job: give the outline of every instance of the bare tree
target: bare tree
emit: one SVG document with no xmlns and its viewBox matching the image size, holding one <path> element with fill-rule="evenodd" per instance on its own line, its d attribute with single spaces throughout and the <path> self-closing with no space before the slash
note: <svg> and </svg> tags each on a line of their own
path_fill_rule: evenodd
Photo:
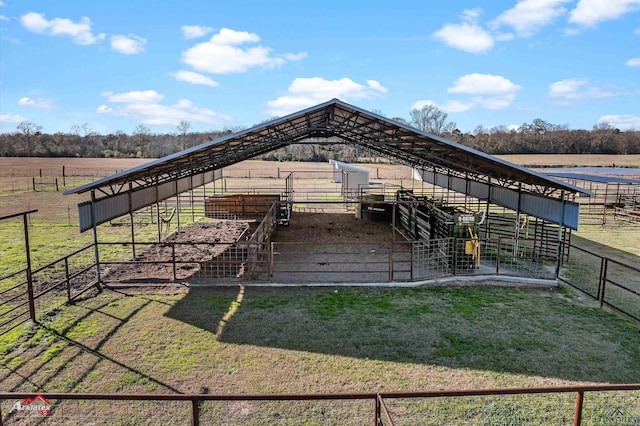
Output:
<svg viewBox="0 0 640 426">
<path fill-rule="evenodd" d="M 80 125 L 75 125 L 71 127 L 71 132 L 77 136 L 84 138 L 94 136 L 96 134 L 86 122 Z"/>
<path fill-rule="evenodd" d="M 420 130 L 439 135 L 449 134 L 457 127 L 455 122 L 447 122 L 448 114 L 434 105 L 426 105 L 419 109 L 413 109 L 410 113 L 410 122 L 412 126 Z"/>
<path fill-rule="evenodd" d="M 149 145 L 151 141 L 151 133 L 149 128 L 143 124 L 139 124 L 134 130 L 133 134 L 135 141 L 137 150 L 136 157 L 143 158 L 148 156 L 149 149 Z"/>
<path fill-rule="evenodd" d="M 41 126 L 29 121 L 23 121 L 17 125 L 17 129 L 22 133 L 22 137 L 26 144 L 27 148 L 27 156 L 31 157 L 32 153 L 32 144 L 34 136 L 40 134 L 42 127 Z"/>
<path fill-rule="evenodd" d="M 186 120 L 182 120 L 177 127 L 180 137 L 180 149 L 185 151 L 186 147 L 186 136 L 188 133 L 192 123 Z"/>
</svg>

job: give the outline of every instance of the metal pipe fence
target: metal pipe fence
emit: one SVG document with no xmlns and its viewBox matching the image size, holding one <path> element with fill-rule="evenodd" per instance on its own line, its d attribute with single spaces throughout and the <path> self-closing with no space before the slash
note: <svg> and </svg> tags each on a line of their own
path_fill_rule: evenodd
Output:
<svg viewBox="0 0 640 426">
<path fill-rule="evenodd" d="M 558 280 L 576 289 L 600 302 L 601 307 L 606 306 L 640 322 L 640 267 L 626 264 L 617 260 L 602 256 L 580 247 L 570 244 L 571 256 L 563 263 L 558 276 Z"/>
<path fill-rule="evenodd" d="M 95 264 L 92 251 L 93 243 L 34 270 L 29 267 L 0 278 L 0 334 L 3 334 L 30 320 L 35 321 L 40 317 L 78 297 L 97 284 L 95 273 Z"/>
<path fill-rule="evenodd" d="M 540 425 L 548 424 L 631 425 L 640 423 L 640 384 L 621 384 L 554 387 L 481 389 L 471 390 L 447 390 L 416 392 L 381 392 L 322 394 L 223 395 L 207 394 L 166 394 L 62 393 L 0 393 L 0 425 L 15 421 L 31 420 L 39 424 L 111 424 L 125 422 L 129 424 L 238 424 L 247 425 L 278 424 L 329 424 L 389 426 L 400 424 L 494 425 L 499 424 Z"/>
</svg>

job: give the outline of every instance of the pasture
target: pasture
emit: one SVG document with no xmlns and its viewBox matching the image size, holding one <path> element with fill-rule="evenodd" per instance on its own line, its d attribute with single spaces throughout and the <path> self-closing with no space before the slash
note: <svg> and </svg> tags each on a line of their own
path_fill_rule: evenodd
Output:
<svg viewBox="0 0 640 426">
<path fill-rule="evenodd" d="M 565 286 L 542 288 L 479 286 L 403 288 L 303 287 L 268 288 L 244 286 L 200 287 L 183 282 L 146 289 L 91 290 L 75 301 L 41 318 L 39 325 L 26 324 L 0 337 L 0 390 L 32 392 L 121 392 L 230 394 L 378 392 L 640 382 L 640 327 Z M 37 192 L 28 189 L 33 176 L 59 176 L 63 164 L 71 176 L 74 168 L 83 173 L 68 177 L 78 184 L 145 161 L 138 160 L 0 159 L 0 215 L 27 209 L 39 209 L 29 220 L 33 263 L 38 266 L 91 242 L 90 232 L 78 234 L 76 204 L 83 199 L 49 190 Z M 221 415 L 233 424 L 361 424 L 370 420 L 370 408 L 343 402 L 329 406 L 320 403 L 290 404 L 236 402 L 206 406 L 205 414 L 213 421 Z M 638 266 L 640 227 L 631 225 L 605 228 L 590 226 L 574 234 L 586 245 Z M 21 224 L 18 220 L 0 223 L 0 277 L 20 268 L 23 262 Z M 170 404 L 156 405 L 157 419 L 148 418 L 143 405 L 113 405 L 109 424 L 150 424 L 182 422 Z M 284 171 L 311 169 L 312 164 L 250 162 L 229 167 L 229 176 L 237 176 L 248 189 L 274 166 Z M 519 409 L 530 424 L 558 424 L 562 416 L 543 398 L 530 398 Z M 615 398 L 636 398 L 628 407 L 640 416 L 640 392 L 594 400 L 587 413 L 594 419 L 619 402 Z M 406 167 L 373 164 L 364 166 L 394 182 L 405 181 L 410 177 Z M 640 164 L 640 158 L 570 158 L 570 165 Z M 101 240 L 117 241 L 129 232 L 126 226 L 101 225 Z M 559 157 L 546 158 L 507 158 L 526 165 L 557 164 Z M 156 224 L 136 227 L 136 240 L 154 240 Z M 408 424 L 420 423 L 417 408 L 409 404 L 399 408 Z M 312 185 L 330 186 L 330 176 L 319 176 Z M 451 410 L 460 405 L 459 400 L 449 399 L 444 406 Z M 460 423 L 473 422 L 471 414 L 460 415 Z M 183 226 L 189 226 L 191 214 L 181 215 Z M 486 410 L 493 402 L 489 399 L 480 402 Z M 280 181 L 269 177 L 267 185 L 278 185 Z M 557 403 L 572 406 L 572 398 Z M 11 409 L 4 400 L 3 415 Z"/>
</svg>

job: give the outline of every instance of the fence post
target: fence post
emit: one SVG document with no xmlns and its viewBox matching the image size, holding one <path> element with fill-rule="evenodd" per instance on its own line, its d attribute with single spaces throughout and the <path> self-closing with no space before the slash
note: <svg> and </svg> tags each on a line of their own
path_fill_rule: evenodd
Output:
<svg viewBox="0 0 640 426">
<path fill-rule="evenodd" d="M 176 265 L 175 245 L 175 242 L 171 242 L 172 254 L 172 259 L 173 277 L 174 281 L 177 280 Z"/>
<path fill-rule="evenodd" d="M 199 402 L 196 398 L 191 400 L 192 406 L 192 425 L 195 426 L 199 426 L 200 422 L 199 421 Z"/>
<path fill-rule="evenodd" d="M 69 302 L 71 299 L 71 293 L 69 276 L 69 272 L 68 257 L 64 257 L 65 273 L 65 280 L 67 288 L 67 292 L 68 300 Z"/>
<path fill-rule="evenodd" d="M 32 177 L 32 187 L 34 192 L 36 192 L 35 177 Z"/>
<path fill-rule="evenodd" d="M 578 391 L 577 393 L 576 400 L 574 418 L 574 426 L 581 426 L 582 412 L 584 395 L 584 391 Z"/>
<path fill-rule="evenodd" d="M 452 240 L 452 255 L 453 257 L 452 262 L 453 266 L 452 271 L 452 275 L 456 276 L 457 264 L 457 238 L 453 237 Z"/>
<path fill-rule="evenodd" d="M 501 256 L 501 240 L 502 239 L 498 238 L 497 250 L 496 269 L 496 275 L 499 275 L 499 268 Z"/>
<path fill-rule="evenodd" d="M 29 302 L 30 317 L 33 322 L 36 322 L 36 317 L 34 295 L 32 274 L 30 252 L 29 242 L 28 229 L 27 213 L 23 213 L 23 221 L 25 244 L 26 258 L 27 264 L 26 273 L 27 283 L 27 287 Z"/>
<path fill-rule="evenodd" d="M 382 424 L 381 420 L 380 409 L 379 394 L 376 394 L 376 396 L 374 400 L 374 426 L 378 426 Z"/>
<path fill-rule="evenodd" d="M 395 242 L 392 240 L 390 244 L 389 259 L 389 281 L 392 282 L 393 280 L 393 272 L 394 264 L 393 260 L 394 252 L 394 246 Z"/>
<path fill-rule="evenodd" d="M 604 274 L 604 270 L 605 258 L 601 257 L 600 269 L 598 287 L 597 296 L 597 300 L 601 300 L 602 293 L 603 289 Z"/>
<path fill-rule="evenodd" d="M 604 267 L 602 273 L 602 278 L 601 280 L 602 284 L 602 288 L 600 302 L 600 308 L 603 308 L 605 296 L 605 293 L 607 278 L 608 258 L 604 258 Z"/>
</svg>

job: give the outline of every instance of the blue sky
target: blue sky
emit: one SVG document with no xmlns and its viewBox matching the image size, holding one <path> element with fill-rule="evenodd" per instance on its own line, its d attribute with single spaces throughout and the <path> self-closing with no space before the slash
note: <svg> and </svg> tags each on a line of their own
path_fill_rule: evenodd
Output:
<svg viewBox="0 0 640 426">
<path fill-rule="evenodd" d="M 588 129 L 605 121 L 619 129 L 640 129 L 640 0 L 553 0 L 429 2 L 405 0 L 356 2 L 326 0 L 321 2 L 287 1 L 146 1 L 140 0 L 70 1 L 0 0 L 0 132 L 11 132 L 24 119 L 39 124 L 45 132 L 69 132 L 73 126 L 84 125 L 102 134 L 120 130 L 130 134 L 141 123 L 155 132 L 174 132 L 182 119 L 190 122 L 192 131 L 245 127 L 335 98 L 393 117 L 409 118 L 410 109 L 432 103 L 445 111 L 464 133 L 478 126 L 518 126 L 537 118 L 576 129 Z"/>
</svg>

